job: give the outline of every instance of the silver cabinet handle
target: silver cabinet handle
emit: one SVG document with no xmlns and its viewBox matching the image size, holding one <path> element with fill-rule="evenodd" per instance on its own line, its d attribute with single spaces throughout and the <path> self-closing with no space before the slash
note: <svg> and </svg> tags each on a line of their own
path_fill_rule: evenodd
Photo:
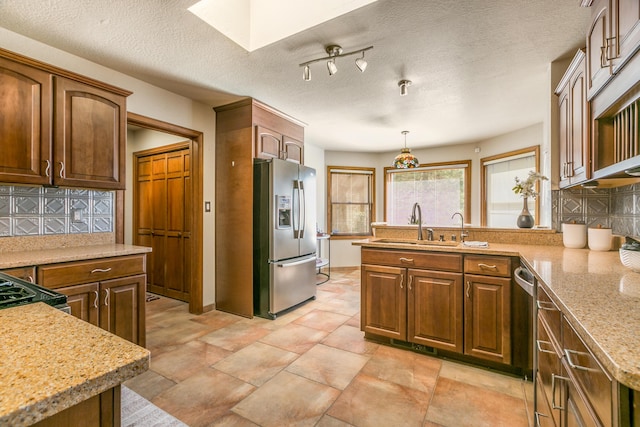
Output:
<svg viewBox="0 0 640 427">
<path fill-rule="evenodd" d="M 399 258 L 400 262 L 407 263 L 413 263 L 414 261 L 414 259 L 410 258 L 401 257 Z"/>
<path fill-rule="evenodd" d="M 104 305 L 107 306 L 109 305 L 109 297 L 110 295 L 108 287 L 106 290 L 105 288 L 105 296 Z"/>
<path fill-rule="evenodd" d="M 110 266 L 109 268 L 103 269 L 98 268 L 91 270 L 90 274 L 97 273 L 103 273 L 111 271 L 112 269 Z"/>
<path fill-rule="evenodd" d="M 536 427 L 540 427 L 541 426 L 540 421 L 540 417 L 544 417 L 547 418 L 550 416 L 537 412 L 536 410 L 535 415 L 535 425 Z"/>
<path fill-rule="evenodd" d="M 544 349 L 542 348 L 542 344 L 544 344 L 550 346 L 551 346 L 551 343 L 549 341 L 537 340 L 536 339 L 537 347 L 538 351 L 544 353 L 555 354 L 555 351 L 551 350 Z"/>
<path fill-rule="evenodd" d="M 95 297 L 93 306 L 97 309 L 98 308 L 99 300 L 99 291 L 95 290 L 97 291 L 94 291 Z"/>
<path fill-rule="evenodd" d="M 556 404 L 555 400 L 556 396 L 556 390 L 555 392 L 556 384 L 557 384 L 556 379 L 561 380 L 567 381 L 570 379 L 569 378 L 561 376 L 554 374 L 552 374 L 552 391 L 551 389 L 552 397 L 552 409 L 560 409 L 558 410 L 564 411 L 565 408 Z"/>
<path fill-rule="evenodd" d="M 470 298 L 470 294 L 471 282 L 469 281 L 467 281 L 466 296 L 468 298 Z"/>
<path fill-rule="evenodd" d="M 400 289 L 403 289 L 404 274 L 401 274 L 400 279 Z"/>
<path fill-rule="evenodd" d="M 44 161 L 46 162 L 45 175 L 46 177 L 50 177 L 51 163 L 48 159 Z"/>
<path fill-rule="evenodd" d="M 65 167 L 63 162 L 58 162 L 60 166 L 60 170 L 59 175 L 60 178 L 64 178 L 64 173 Z"/>
<path fill-rule="evenodd" d="M 567 362 L 571 368 L 577 370 L 590 371 L 591 369 L 587 367 L 579 365 L 577 365 L 573 362 L 572 357 L 573 354 L 580 355 L 588 355 L 588 353 L 576 351 L 574 350 L 564 349 L 564 353 L 566 356 Z"/>
<path fill-rule="evenodd" d="M 478 266 L 480 269 L 487 270 L 497 271 L 497 266 L 495 265 L 490 265 L 482 263 L 479 263 Z"/>
<path fill-rule="evenodd" d="M 550 302 L 537 300 L 537 307 L 539 310 L 552 311 L 558 311 L 554 304 Z"/>
<path fill-rule="evenodd" d="M 34 280 L 33 276 L 29 275 L 30 276 L 27 276 L 28 281 L 32 283 L 35 283 Z"/>
</svg>

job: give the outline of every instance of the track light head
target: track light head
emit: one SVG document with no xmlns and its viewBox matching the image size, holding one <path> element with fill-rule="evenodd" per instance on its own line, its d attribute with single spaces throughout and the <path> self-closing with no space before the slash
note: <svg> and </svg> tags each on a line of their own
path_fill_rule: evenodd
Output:
<svg viewBox="0 0 640 427">
<path fill-rule="evenodd" d="M 406 96 L 408 93 L 408 87 L 412 85 L 412 82 L 409 80 L 402 80 L 398 82 L 398 86 L 400 87 L 400 95 L 402 96 Z"/>
<path fill-rule="evenodd" d="M 362 57 L 355 60 L 356 67 L 362 72 L 364 72 L 366 69 L 368 64 L 364 57 L 365 55 L 363 50 L 362 53 Z"/>
<path fill-rule="evenodd" d="M 329 73 L 330 76 L 334 75 L 338 70 L 334 59 L 327 61 L 327 66 Z"/>
</svg>

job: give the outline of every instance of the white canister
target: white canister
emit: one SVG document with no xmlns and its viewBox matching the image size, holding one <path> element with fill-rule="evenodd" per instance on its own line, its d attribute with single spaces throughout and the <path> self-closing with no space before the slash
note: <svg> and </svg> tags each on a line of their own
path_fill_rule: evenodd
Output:
<svg viewBox="0 0 640 427">
<path fill-rule="evenodd" d="M 563 243 L 565 247 L 570 248 L 584 248 L 587 243 L 587 230 L 585 224 L 564 223 L 562 224 L 563 238 Z"/>
<path fill-rule="evenodd" d="M 612 237 L 612 230 L 609 228 L 588 228 L 588 243 L 589 249 L 596 251 L 608 251 L 611 249 Z"/>
</svg>

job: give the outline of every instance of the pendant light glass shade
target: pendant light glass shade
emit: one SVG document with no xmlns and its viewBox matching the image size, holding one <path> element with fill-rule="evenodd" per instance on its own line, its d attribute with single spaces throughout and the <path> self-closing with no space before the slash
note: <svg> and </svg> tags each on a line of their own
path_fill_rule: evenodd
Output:
<svg viewBox="0 0 640 427">
<path fill-rule="evenodd" d="M 402 133 L 405 137 L 405 145 L 400 154 L 395 157 L 393 164 L 394 168 L 401 169 L 416 168 L 420 166 L 419 160 L 413 155 L 411 153 L 410 149 L 406 147 L 406 135 L 410 131 L 402 131 Z"/>
</svg>

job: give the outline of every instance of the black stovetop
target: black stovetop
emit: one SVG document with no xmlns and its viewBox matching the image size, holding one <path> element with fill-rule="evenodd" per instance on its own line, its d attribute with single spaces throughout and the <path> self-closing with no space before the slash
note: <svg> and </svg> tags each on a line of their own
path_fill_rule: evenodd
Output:
<svg viewBox="0 0 640 427">
<path fill-rule="evenodd" d="M 67 296 L 29 282 L 0 272 L 0 309 L 38 302 L 43 302 L 52 306 L 58 306 L 65 305 L 67 301 Z"/>
</svg>

